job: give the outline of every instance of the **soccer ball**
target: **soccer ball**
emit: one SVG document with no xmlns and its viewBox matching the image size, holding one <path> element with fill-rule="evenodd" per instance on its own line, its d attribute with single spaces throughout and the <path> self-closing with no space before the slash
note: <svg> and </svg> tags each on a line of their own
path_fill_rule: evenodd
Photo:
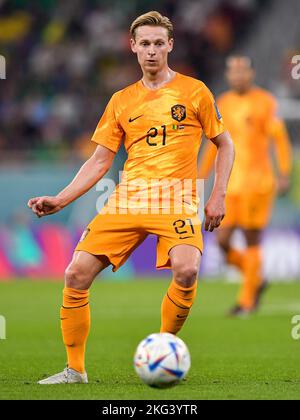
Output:
<svg viewBox="0 0 300 420">
<path fill-rule="evenodd" d="M 137 347 L 134 357 L 134 367 L 137 374 L 143 382 L 152 387 L 165 388 L 172 386 L 180 382 L 185 377 L 189 370 L 191 363 L 189 351 L 184 342 L 179 338 L 172 334 L 166 333 L 155 333 L 146 337 Z"/>
</svg>

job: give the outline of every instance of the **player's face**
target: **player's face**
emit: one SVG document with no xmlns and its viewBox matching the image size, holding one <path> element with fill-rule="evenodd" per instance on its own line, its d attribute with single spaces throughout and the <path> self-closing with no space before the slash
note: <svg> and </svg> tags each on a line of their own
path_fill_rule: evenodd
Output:
<svg viewBox="0 0 300 420">
<path fill-rule="evenodd" d="M 137 54 L 138 61 L 143 71 L 149 72 L 155 74 L 167 66 L 168 58 L 168 54 L 173 50 L 173 39 L 168 39 L 168 32 L 166 28 L 158 26 L 141 26 L 136 29 L 136 35 L 135 40 L 131 38 L 131 47 L 133 52 Z"/>
<path fill-rule="evenodd" d="M 243 92 L 250 88 L 253 82 L 255 75 L 255 73 L 251 66 L 250 61 L 246 58 L 239 58 L 231 58 L 227 64 L 226 78 L 230 87 L 234 90 L 239 92 Z"/>
</svg>

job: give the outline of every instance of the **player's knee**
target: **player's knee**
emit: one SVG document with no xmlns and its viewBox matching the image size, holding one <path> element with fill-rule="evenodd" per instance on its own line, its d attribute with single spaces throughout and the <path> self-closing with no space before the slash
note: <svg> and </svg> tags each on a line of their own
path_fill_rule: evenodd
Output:
<svg viewBox="0 0 300 420">
<path fill-rule="evenodd" d="M 226 254 L 229 252 L 230 248 L 230 240 L 228 238 L 224 237 L 219 237 L 218 239 L 218 243 L 223 252 Z"/>
<path fill-rule="evenodd" d="M 185 287 L 190 287 L 194 284 L 197 279 L 198 273 L 198 267 L 193 265 L 180 265 L 174 268 L 174 278 L 175 280 L 180 286 Z"/>
<path fill-rule="evenodd" d="M 65 272 L 65 281 L 66 287 L 77 289 L 85 289 L 89 288 L 90 283 L 90 279 L 88 274 L 79 266 L 74 264 L 70 264 L 67 268 Z"/>
<path fill-rule="evenodd" d="M 247 245 L 248 247 L 261 245 L 259 244 L 261 243 L 261 239 L 262 231 L 252 229 L 254 230 L 248 230 L 244 231 L 244 232 L 246 239 Z"/>
</svg>

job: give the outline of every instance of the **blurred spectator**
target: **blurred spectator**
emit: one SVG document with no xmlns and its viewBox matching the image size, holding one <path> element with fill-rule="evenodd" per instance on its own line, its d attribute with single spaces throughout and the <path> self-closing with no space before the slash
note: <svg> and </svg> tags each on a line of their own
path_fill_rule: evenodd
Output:
<svg viewBox="0 0 300 420">
<path fill-rule="evenodd" d="M 94 129 L 107 101 L 113 92 L 140 78 L 140 70 L 130 54 L 128 28 L 131 22 L 137 15 L 156 8 L 174 21 L 176 47 L 172 56 L 172 64 L 176 69 L 208 82 L 219 69 L 220 64 L 258 12 L 264 0 L 188 0 L 184 2 L 174 0 L 127 2 L 116 0 L 93 0 L 88 2 L 81 0 L 66 0 L 62 3 L 51 0 L 42 0 L 38 2 L 28 2 L 24 0 L 1 0 L 0 5 L 0 52 L 7 59 L 7 80 L 1 81 L 0 102 L 0 150 L 5 151 L 25 151 L 44 158 L 51 155 L 51 150 L 55 150 L 56 156 L 66 156 L 66 150 L 75 151 L 82 159 L 82 148 L 78 147 L 78 139 L 86 139 Z"/>
</svg>

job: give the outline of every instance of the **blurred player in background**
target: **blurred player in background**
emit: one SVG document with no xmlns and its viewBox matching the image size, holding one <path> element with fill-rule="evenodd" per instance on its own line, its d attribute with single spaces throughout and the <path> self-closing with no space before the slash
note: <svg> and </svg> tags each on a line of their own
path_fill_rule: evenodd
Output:
<svg viewBox="0 0 300 420">
<path fill-rule="evenodd" d="M 243 280 L 237 303 L 230 312 L 231 316 L 247 314 L 257 309 L 261 295 L 267 285 L 262 273 L 261 239 L 262 233 L 270 219 L 273 204 L 276 193 L 283 194 L 287 192 L 290 183 L 291 161 L 291 149 L 288 135 L 283 121 L 277 117 L 276 112 L 277 105 L 274 96 L 270 93 L 254 84 L 255 72 L 250 58 L 245 56 L 232 56 L 227 59 L 226 78 L 231 89 L 223 94 L 218 101 L 218 106 L 235 145 L 236 157 L 228 187 L 228 193 L 226 197 L 226 216 L 222 223 L 222 228 L 218 230 L 217 237 L 219 245 L 224 252 L 227 263 L 235 266 L 242 272 Z M 216 151 L 214 145 L 208 144 L 201 156 L 199 178 L 207 178 L 214 162 Z M 242 251 L 233 248 L 231 244 L 231 237 L 236 228 L 242 229 L 246 242 L 246 249 Z M 275 146 L 278 174 L 276 178 L 272 166 L 271 143 Z"/>
<path fill-rule="evenodd" d="M 217 109 L 213 96 L 204 83 L 171 70 L 168 65 L 168 54 L 173 50 L 173 28 L 169 19 L 154 11 L 138 17 L 131 26 L 131 47 L 137 58 L 143 73 L 142 79 L 113 95 L 99 123 L 92 139 L 97 145 L 95 153 L 82 167 L 72 182 L 55 197 L 37 197 L 30 200 L 28 205 L 39 217 L 55 213 L 85 193 L 101 179 L 111 166 L 114 158 L 123 140 L 128 154 L 124 169 L 127 179 L 122 179 L 116 190 L 110 197 L 107 204 L 89 225 L 76 248 L 73 259 L 66 271 L 61 312 L 61 326 L 68 359 L 67 369 L 38 383 L 42 384 L 87 383 L 87 376 L 85 370 L 85 348 L 90 326 L 89 289 L 96 275 L 112 263 L 114 272 L 125 262 L 135 248 L 151 233 L 157 236 L 157 268 L 172 268 L 173 279 L 163 300 L 161 311 L 161 332 L 178 333 L 183 326 L 195 298 L 202 248 L 201 224 L 197 215 L 197 202 L 195 181 L 186 202 L 185 196 L 172 194 L 169 200 L 153 198 L 149 187 L 153 181 L 176 180 L 180 184 L 187 180 L 197 181 L 197 157 L 201 143 L 202 131 L 218 148 L 215 184 L 205 209 L 206 213 L 205 229 L 212 231 L 220 225 L 225 213 L 225 195 L 234 157 L 233 145 L 229 135 L 225 130 L 222 119 Z M 183 207 L 188 207 L 178 214 L 174 214 L 172 205 Z M 138 191 L 140 200 L 135 199 Z"/>
</svg>

